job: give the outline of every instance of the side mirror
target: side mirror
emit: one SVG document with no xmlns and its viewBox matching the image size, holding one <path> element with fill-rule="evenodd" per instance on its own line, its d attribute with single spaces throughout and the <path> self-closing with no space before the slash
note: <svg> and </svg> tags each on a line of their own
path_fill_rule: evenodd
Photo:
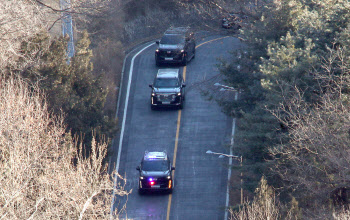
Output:
<svg viewBox="0 0 350 220">
<path fill-rule="evenodd" d="M 154 42 L 159 45 L 160 42 L 158 41 Z"/>
<path fill-rule="evenodd" d="M 182 87 L 186 87 L 186 84 L 184 83 L 183 82 Z"/>
<path fill-rule="evenodd" d="M 175 170 L 175 167 L 171 167 L 171 170 Z"/>
<path fill-rule="evenodd" d="M 136 170 L 140 170 L 140 166 L 138 166 L 137 165 Z"/>
<path fill-rule="evenodd" d="M 148 85 L 150 86 L 148 87 L 153 88 L 153 85 L 151 84 Z"/>
</svg>

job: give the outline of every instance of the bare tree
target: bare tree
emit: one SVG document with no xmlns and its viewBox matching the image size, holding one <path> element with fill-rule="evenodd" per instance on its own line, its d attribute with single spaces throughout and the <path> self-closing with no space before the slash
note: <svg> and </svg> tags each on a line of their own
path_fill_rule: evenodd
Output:
<svg viewBox="0 0 350 220">
<path fill-rule="evenodd" d="M 251 203 L 245 202 L 238 212 L 236 212 L 231 209 L 230 211 L 232 220 L 273 220 L 280 219 L 281 215 L 281 210 L 280 212 L 281 207 L 280 203 L 275 199 L 274 191 L 272 187 L 268 186 L 266 181 L 264 177 L 261 180 L 259 188 L 256 189 L 256 195 L 254 199 Z M 289 217 L 285 219 L 290 219 Z"/>
<path fill-rule="evenodd" d="M 0 84 L 0 186 L 0 218 L 6 219 L 109 219 L 111 201 L 113 192 L 118 195 L 125 196 L 130 192 L 124 191 L 122 186 L 114 190 L 113 180 L 107 172 L 107 164 L 102 163 L 107 151 L 107 143 L 92 141 L 92 150 L 90 155 L 84 155 L 80 142 L 73 140 L 69 134 L 65 133 L 65 128 L 62 115 L 55 117 L 49 113 L 41 92 L 34 86 L 29 88 L 27 84 L 22 79 L 11 76 L 7 78 L 2 74 Z"/>
<path fill-rule="evenodd" d="M 342 208 L 342 209 L 338 211 L 333 213 L 333 216 L 334 220 L 339 220 L 350 219 L 350 211 L 349 207 L 346 207 Z"/>
<path fill-rule="evenodd" d="M 21 42 L 28 39 L 41 30 L 45 28 L 46 25 L 44 21 L 45 14 L 45 10 L 42 10 L 34 1 L 28 0 L 13 0 L 9 1 L 0 1 L 0 69 L 9 64 L 13 64 L 18 58 L 18 50 Z"/>
<path fill-rule="evenodd" d="M 54 24 L 62 19 L 62 12 L 73 14 L 76 19 L 87 22 L 92 19 L 93 15 L 104 13 L 110 3 L 110 0 L 89 0 L 69 1 L 72 3 L 65 7 L 59 4 L 64 1 L 56 0 L 13 0 L 9 1 L 0 1 L 0 69 L 6 66 L 12 65 L 16 66 L 16 61 L 21 57 L 19 52 L 21 43 L 27 41 L 40 32 L 47 32 L 52 26 Z M 29 65 L 38 61 L 33 58 L 35 60 L 28 60 Z"/>
<path fill-rule="evenodd" d="M 305 102 L 301 91 L 297 89 L 294 97 L 286 100 L 278 111 L 274 111 L 275 116 L 288 128 L 288 143 L 284 143 L 272 149 L 271 152 L 275 157 L 276 164 L 272 171 L 277 173 L 286 183 L 286 188 L 292 189 L 299 200 L 319 208 L 321 203 L 327 205 L 326 202 L 332 198 L 333 202 L 338 205 L 347 201 L 346 191 L 350 180 L 349 172 L 350 162 L 350 141 L 349 137 L 350 131 L 350 117 L 348 97 L 348 86 L 350 82 L 349 75 L 350 70 L 345 59 L 347 57 L 342 55 L 342 50 L 339 50 L 331 52 L 329 57 L 323 63 L 324 72 L 314 74 L 320 79 L 319 83 L 322 88 L 320 93 L 319 102 L 315 104 L 310 104 Z"/>
</svg>

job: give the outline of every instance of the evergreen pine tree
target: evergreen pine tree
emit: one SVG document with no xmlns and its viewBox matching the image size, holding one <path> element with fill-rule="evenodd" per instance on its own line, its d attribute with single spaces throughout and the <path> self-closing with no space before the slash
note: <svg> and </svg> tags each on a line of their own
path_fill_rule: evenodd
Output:
<svg viewBox="0 0 350 220">
<path fill-rule="evenodd" d="M 71 131 L 73 135 L 76 134 L 83 136 L 85 144 L 90 145 L 93 131 L 99 139 L 102 134 L 111 140 L 116 130 L 116 123 L 114 119 L 107 116 L 104 112 L 104 107 L 107 91 L 103 87 L 99 79 L 93 75 L 93 66 L 91 61 L 92 51 L 90 48 L 90 41 L 87 32 L 83 32 L 82 36 L 77 43 L 75 56 L 71 59 L 68 65 L 67 60 L 66 49 L 68 40 L 62 37 L 58 39 L 52 40 L 44 35 L 40 35 L 36 36 L 36 45 L 30 45 L 23 43 L 22 47 L 23 54 L 30 54 L 34 51 L 40 51 L 40 63 L 30 68 L 28 68 L 22 73 L 24 77 L 31 79 L 34 83 L 38 83 L 40 87 L 46 94 L 50 110 L 56 113 L 63 112 L 65 115 L 65 121 L 67 124 L 67 129 Z M 49 45 L 46 50 L 44 45 Z"/>
</svg>

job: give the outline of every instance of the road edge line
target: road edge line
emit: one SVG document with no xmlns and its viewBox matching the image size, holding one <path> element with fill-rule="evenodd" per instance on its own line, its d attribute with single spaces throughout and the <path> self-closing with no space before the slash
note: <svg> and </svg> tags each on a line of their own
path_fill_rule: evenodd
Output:
<svg viewBox="0 0 350 220">
<path fill-rule="evenodd" d="M 118 152 L 116 168 L 115 167 L 116 173 L 118 175 L 119 170 L 120 158 L 122 148 L 122 144 L 124 133 L 125 124 L 126 120 L 126 116 L 128 105 L 130 90 L 133 72 L 134 61 L 136 57 L 146 49 L 155 44 L 153 43 L 151 43 L 143 48 L 133 56 L 130 66 L 128 83 L 126 96 L 125 99 L 125 103 L 123 117 L 122 127 L 120 135 L 119 142 Z M 113 186 L 113 192 L 112 199 L 110 219 L 113 219 L 113 208 L 115 200 L 115 195 L 116 187 L 118 176 L 116 175 L 115 178 Z"/>
</svg>

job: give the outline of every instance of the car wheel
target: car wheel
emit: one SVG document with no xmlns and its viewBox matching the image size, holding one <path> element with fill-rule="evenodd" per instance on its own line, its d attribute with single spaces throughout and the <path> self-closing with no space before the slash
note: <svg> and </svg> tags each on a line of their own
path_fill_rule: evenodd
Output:
<svg viewBox="0 0 350 220">
<path fill-rule="evenodd" d="M 157 59 L 156 62 L 156 66 L 160 66 L 160 63 Z"/>
<path fill-rule="evenodd" d="M 184 103 L 183 102 L 183 100 L 179 106 L 179 109 L 183 109 Z"/>
<path fill-rule="evenodd" d="M 195 50 L 193 51 L 193 55 L 192 59 L 195 59 Z"/>
<path fill-rule="evenodd" d="M 185 66 L 187 65 L 187 53 L 186 56 L 185 55 L 182 61 L 182 65 Z"/>
<path fill-rule="evenodd" d="M 156 110 L 156 106 L 152 105 L 151 106 L 151 110 Z"/>
<path fill-rule="evenodd" d="M 145 194 L 145 191 L 142 189 L 138 189 L 138 193 L 141 195 Z"/>
</svg>

